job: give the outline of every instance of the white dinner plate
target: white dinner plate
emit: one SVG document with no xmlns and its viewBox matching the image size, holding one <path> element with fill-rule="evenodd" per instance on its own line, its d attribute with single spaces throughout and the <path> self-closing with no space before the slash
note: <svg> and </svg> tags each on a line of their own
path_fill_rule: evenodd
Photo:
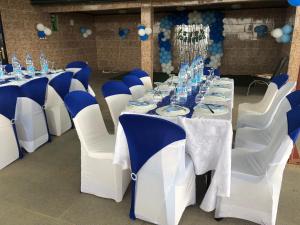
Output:
<svg viewBox="0 0 300 225">
<path fill-rule="evenodd" d="M 168 106 L 161 107 L 155 110 L 158 115 L 170 117 L 183 116 L 187 115 L 190 111 L 188 108 L 181 106 L 176 105 L 172 106 L 170 105 L 166 105 Z"/>
<path fill-rule="evenodd" d="M 125 111 L 129 112 L 140 113 L 146 113 L 156 108 L 157 106 L 156 104 L 150 103 L 146 101 L 129 101 L 127 106 L 125 110 Z"/>
<path fill-rule="evenodd" d="M 210 116 L 208 117 L 215 116 L 221 116 L 229 113 L 228 107 L 224 106 L 225 105 L 208 104 L 198 104 L 198 105 L 194 107 L 194 112 L 198 114 L 196 115 L 203 116 Z M 210 108 L 213 111 L 212 113 L 210 110 Z"/>
</svg>

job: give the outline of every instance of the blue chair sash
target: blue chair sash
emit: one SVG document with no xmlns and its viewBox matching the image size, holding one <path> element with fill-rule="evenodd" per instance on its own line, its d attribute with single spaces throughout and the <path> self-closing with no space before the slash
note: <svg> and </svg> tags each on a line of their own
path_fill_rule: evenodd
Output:
<svg viewBox="0 0 300 225">
<path fill-rule="evenodd" d="M 131 70 L 128 75 L 132 75 L 138 77 L 138 78 L 147 77 L 149 76 L 148 73 L 147 73 L 144 71 L 138 68 L 134 68 L 136 69 Z"/>
<path fill-rule="evenodd" d="M 96 100 L 93 96 L 86 92 L 82 91 L 75 91 L 71 92 L 65 96 L 64 101 L 67 108 L 73 119 L 74 118 L 75 118 L 78 113 L 83 109 L 91 105 L 98 104 Z"/>
<path fill-rule="evenodd" d="M 288 134 L 294 143 L 296 142 L 300 132 L 300 106 L 298 106 L 296 107 L 288 112 L 287 112 L 288 130 Z"/>
<path fill-rule="evenodd" d="M 87 90 L 88 90 L 89 80 L 89 76 L 90 78 L 91 72 L 92 72 L 90 67 L 88 66 L 85 67 L 81 69 L 81 70 L 74 74 L 74 78 L 80 81 L 85 88 Z"/>
<path fill-rule="evenodd" d="M 274 77 L 273 78 L 271 81 L 272 83 L 276 84 L 278 89 L 279 89 L 287 82 L 289 77 L 288 76 L 287 74 L 281 74 L 279 75 L 278 75 Z"/>
<path fill-rule="evenodd" d="M 15 118 L 16 106 L 18 97 L 20 97 L 20 88 L 17 86 L 2 86 L 4 87 L 0 87 L 0 114 L 12 121 L 12 125 L 17 144 L 19 152 L 19 158 L 23 158 L 23 154 L 20 147 L 17 135 L 16 127 L 14 122 Z"/>
<path fill-rule="evenodd" d="M 82 61 L 75 61 L 73 62 L 72 62 L 68 64 L 67 64 L 66 68 L 83 68 L 87 66 L 87 63 Z"/>
<path fill-rule="evenodd" d="M 57 93 L 58 93 L 62 100 L 64 100 L 64 98 L 69 92 L 70 87 L 72 78 L 73 77 L 73 73 L 71 72 L 65 72 L 59 75 L 50 80 L 49 85 L 54 88 Z"/>
<path fill-rule="evenodd" d="M 129 215 L 131 219 L 135 219 L 135 184 L 137 176 L 136 175 L 146 162 L 154 155 L 162 149 L 173 142 L 185 139 L 186 135 L 183 129 L 177 125 L 169 121 L 158 118 L 146 116 L 138 115 L 125 114 L 121 116 L 120 115 L 119 119 L 124 131 L 126 136 L 129 149 L 130 158 L 132 174 L 132 184 L 131 188 L 132 192 L 131 197 L 131 207 Z"/>
<path fill-rule="evenodd" d="M 135 86 L 139 85 L 143 86 L 143 84 L 141 80 L 136 76 L 131 75 L 127 75 L 125 76 L 124 76 L 122 80 L 123 80 L 123 81 L 129 88 Z"/>
<path fill-rule="evenodd" d="M 291 106 L 291 108 L 293 108 L 299 105 L 300 105 L 300 90 L 297 90 L 293 92 L 288 95 L 287 95 L 286 99 L 287 98 Z"/>
<path fill-rule="evenodd" d="M 120 94 L 124 94 L 131 95 L 131 93 L 128 87 L 121 81 L 107 81 L 102 87 L 102 93 L 104 97 L 107 97 Z"/>
<path fill-rule="evenodd" d="M 51 140 L 48 123 L 47 118 L 45 111 L 44 105 L 45 105 L 46 94 L 48 82 L 48 78 L 44 77 L 35 79 L 32 80 L 27 82 L 20 87 L 21 95 L 22 97 L 26 97 L 31 99 L 40 105 L 41 107 L 45 118 L 48 135 L 49 139 L 48 138 L 48 142 L 51 142 Z"/>
</svg>

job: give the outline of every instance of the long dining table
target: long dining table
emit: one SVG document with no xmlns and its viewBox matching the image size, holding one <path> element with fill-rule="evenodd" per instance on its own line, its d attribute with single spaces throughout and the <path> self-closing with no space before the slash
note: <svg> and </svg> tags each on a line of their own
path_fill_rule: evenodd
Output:
<svg viewBox="0 0 300 225">
<path fill-rule="evenodd" d="M 123 113 L 131 113 L 142 114 L 162 118 L 171 121 L 180 126 L 186 131 L 186 152 L 191 158 L 193 162 L 196 175 L 203 175 L 212 170 L 211 182 L 200 206 L 203 211 L 214 211 L 218 196 L 223 197 L 230 197 L 231 167 L 231 157 L 233 130 L 232 129 L 232 113 L 234 97 L 234 83 L 233 79 L 223 78 L 222 79 L 213 81 L 201 104 L 195 104 L 196 93 L 189 96 L 186 102 L 183 106 L 189 109 L 189 113 L 184 116 L 170 116 L 159 114 L 159 109 L 170 105 L 170 100 L 172 93 L 172 89 L 163 97 L 161 101 L 157 103 L 155 109 L 145 110 L 147 111 L 140 110 L 136 107 L 128 106 Z M 116 141 L 114 159 L 114 164 L 119 165 L 124 169 L 130 169 L 130 163 L 129 152 L 126 138 L 121 124 L 118 124 L 116 135 Z M 153 96 L 153 91 L 148 91 L 139 101 L 149 101 Z M 217 104 L 222 105 L 227 109 L 226 113 L 216 113 L 219 107 L 213 107 Z M 213 96 L 218 92 L 226 93 L 226 99 L 222 99 Z M 168 80 L 159 86 L 168 88 L 170 83 Z"/>
</svg>

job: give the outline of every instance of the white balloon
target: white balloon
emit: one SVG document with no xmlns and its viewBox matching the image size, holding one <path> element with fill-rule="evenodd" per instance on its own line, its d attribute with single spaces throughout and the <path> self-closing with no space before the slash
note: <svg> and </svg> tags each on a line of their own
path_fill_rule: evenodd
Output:
<svg viewBox="0 0 300 225">
<path fill-rule="evenodd" d="M 83 33 L 83 37 L 86 38 L 88 37 L 88 35 L 85 31 L 85 33 Z"/>
<path fill-rule="evenodd" d="M 44 31 L 45 27 L 43 24 L 39 23 L 36 25 L 36 29 L 39 31 Z"/>
<path fill-rule="evenodd" d="M 47 36 L 50 36 L 52 34 L 52 30 L 48 28 L 46 28 L 45 27 L 44 32 Z"/>
<path fill-rule="evenodd" d="M 139 29 L 138 32 L 139 37 L 140 36 L 144 36 L 146 34 L 145 29 Z"/>
<path fill-rule="evenodd" d="M 283 35 L 283 31 L 279 28 L 274 29 L 271 33 L 271 35 L 275 38 L 279 38 Z"/>
<path fill-rule="evenodd" d="M 148 26 L 145 30 L 146 34 L 149 35 L 152 33 L 152 29 L 149 27 Z"/>
<path fill-rule="evenodd" d="M 91 29 L 87 29 L 86 32 L 89 36 L 90 35 L 92 34 L 92 30 Z"/>
</svg>

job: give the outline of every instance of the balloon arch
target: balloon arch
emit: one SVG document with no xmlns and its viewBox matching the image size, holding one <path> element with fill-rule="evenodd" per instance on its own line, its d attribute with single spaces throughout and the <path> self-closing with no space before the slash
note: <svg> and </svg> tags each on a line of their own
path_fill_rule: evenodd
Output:
<svg viewBox="0 0 300 225">
<path fill-rule="evenodd" d="M 209 56 L 206 60 L 206 65 L 210 67 L 217 68 L 221 66 L 221 59 L 223 55 L 223 46 L 224 34 L 223 36 L 224 26 L 223 20 L 224 18 L 224 14 L 220 12 L 216 12 L 212 11 L 204 12 L 194 11 L 192 12 L 181 12 L 163 17 L 160 22 L 160 31 L 158 35 L 159 48 L 160 58 L 160 62 L 163 72 L 170 74 L 174 71 L 174 67 L 172 61 L 172 55 L 171 32 L 172 28 L 177 25 L 187 24 L 199 24 L 208 25 L 210 28 L 210 38 L 208 50 Z"/>
</svg>

